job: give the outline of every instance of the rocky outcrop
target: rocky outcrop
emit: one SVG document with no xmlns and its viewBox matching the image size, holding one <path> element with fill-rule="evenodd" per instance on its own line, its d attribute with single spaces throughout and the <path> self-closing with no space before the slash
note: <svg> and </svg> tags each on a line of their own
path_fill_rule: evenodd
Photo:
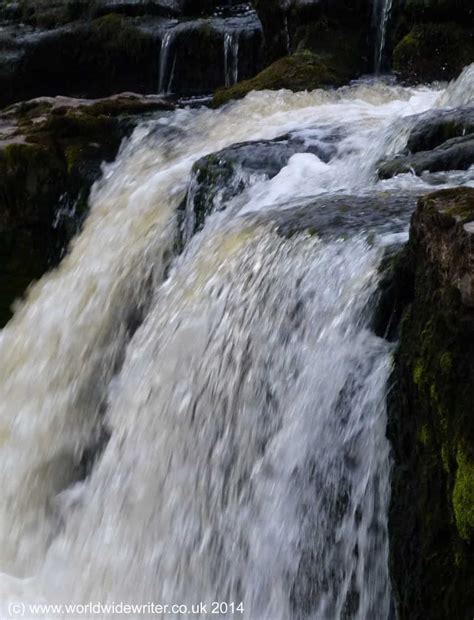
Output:
<svg viewBox="0 0 474 620">
<path fill-rule="evenodd" d="M 154 91 L 153 86 L 155 79 L 152 58 L 156 46 L 151 34 L 141 30 L 128 18 L 112 14 L 89 22 L 79 21 L 49 30 L 37 30 L 19 26 L 7 28 L 0 32 L 0 106 L 34 97 L 48 95 L 62 95 L 99 97 L 126 90 L 141 93 Z"/>
<path fill-rule="evenodd" d="M 401 620 L 461 618 L 472 618 L 474 614 L 474 428 L 473 420 L 474 386 L 474 189 L 460 188 L 440 191 L 420 199 L 412 221 L 409 243 L 397 263 L 396 278 L 406 306 L 400 329 L 400 344 L 396 355 L 394 375 L 395 386 L 390 399 L 389 433 L 394 453 L 390 523 L 392 580 Z"/>
<path fill-rule="evenodd" d="M 146 112 L 170 109 L 160 98 L 124 94 L 101 100 L 73 100 L 62 97 L 37 99 L 12 106 L 0 114 L 0 254 L 3 260 L 0 273 L 2 296 L 0 303 L 0 326 L 10 317 L 9 308 L 13 299 L 21 294 L 28 283 L 57 261 L 67 242 L 76 231 L 85 214 L 90 187 L 100 175 L 102 162 L 113 160 L 124 136 L 131 131 L 138 118 Z"/>
<path fill-rule="evenodd" d="M 240 143 L 211 154 L 197 161 L 193 167 L 190 185 L 186 201 L 185 228 L 185 236 L 188 238 L 202 228 L 208 215 L 227 207 L 232 199 L 243 192 L 251 183 L 261 179 L 270 179 L 277 175 L 283 167 L 287 165 L 290 158 L 297 153 L 312 153 L 326 163 L 337 153 L 334 143 L 335 135 L 329 132 L 325 135 L 322 131 L 320 136 L 309 143 L 299 136 L 287 135 L 271 140 Z"/>
<path fill-rule="evenodd" d="M 394 158 L 381 163 L 379 167 L 379 178 L 386 179 L 399 174 L 408 172 L 420 175 L 424 172 L 437 172 L 451 170 L 465 170 L 474 164 L 474 107 L 460 107 L 452 110 L 443 110 L 413 118 L 414 127 L 410 133 L 405 150 Z"/>
<path fill-rule="evenodd" d="M 304 50 L 276 61 L 253 78 L 240 82 L 229 88 L 217 90 L 213 98 L 213 106 L 217 107 L 232 100 L 243 98 L 250 92 L 256 90 L 270 90 L 287 89 L 293 91 L 310 90 L 330 86 L 340 86 L 346 81 L 347 77 L 341 73 L 331 60 Z"/>
<path fill-rule="evenodd" d="M 450 22 L 437 24 L 431 23 L 417 24 L 396 45 L 393 52 L 393 68 L 400 78 L 413 82 L 429 82 L 437 80 L 449 80 L 455 78 L 465 66 L 474 62 L 474 28 L 466 27 Z"/>
<path fill-rule="evenodd" d="M 180 96 L 210 94 L 220 86 L 251 77 L 261 68 L 261 26 L 255 13 L 246 6 L 240 14 L 225 6 L 215 15 L 191 17 L 187 14 L 185 2 L 181 12 L 168 11 L 165 18 L 158 10 L 164 3 L 90 3 L 88 12 L 72 11 L 73 3 L 34 3 L 35 7 L 50 7 L 54 15 L 69 8 L 63 19 L 58 17 L 46 23 L 43 13 L 32 13 L 26 24 L 14 20 L 6 23 L 0 31 L 0 106 L 39 96 L 63 95 L 96 98 L 119 92 L 158 93 L 161 86 L 165 85 L 164 92 Z M 100 15 L 107 10 L 122 11 Z M 201 13 L 196 4 L 194 12 Z M 201 3 L 202 10 L 209 4 Z M 130 7 L 136 7 L 135 13 L 131 12 Z M 215 3 L 211 3 L 210 9 L 215 8 Z"/>
<path fill-rule="evenodd" d="M 394 3 L 387 38 L 388 55 L 393 56 L 393 68 L 401 79 L 411 82 L 427 82 L 435 80 L 449 80 L 457 76 L 465 65 L 474 62 L 474 9 L 471 0 L 403 0 Z"/>
<path fill-rule="evenodd" d="M 299 49 L 306 49 L 321 54 L 330 54 L 356 71 L 367 71 L 369 50 L 368 32 L 370 20 L 371 4 L 365 0 L 357 0 L 353 2 L 347 2 L 343 0 L 333 0 L 329 2 L 322 0 L 255 0 L 254 4 L 263 26 L 266 59 L 270 62 Z M 347 53 L 350 48 L 352 54 Z"/>
</svg>

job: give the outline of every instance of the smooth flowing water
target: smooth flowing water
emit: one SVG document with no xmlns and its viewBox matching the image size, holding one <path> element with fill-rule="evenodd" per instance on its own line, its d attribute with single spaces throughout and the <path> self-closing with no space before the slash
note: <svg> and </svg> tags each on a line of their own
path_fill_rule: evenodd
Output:
<svg viewBox="0 0 474 620">
<path fill-rule="evenodd" d="M 333 92 L 293 93 L 256 93 L 221 110 L 180 109 L 139 126 L 91 193 L 89 218 L 60 266 L 34 285 L 0 336 L 0 472 L 3 501 L 0 508 L 0 594 L 3 602 L 119 602 L 178 604 L 219 601 L 241 605 L 242 613 L 199 614 L 203 617 L 357 619 L 390 618 L 387 536 L 390 467 L 384 400 L 391 363 L 391 346 L 371 331 L 373 301 L 386 238 L 362 219 L 351 235 L 280 235 L 266 214 L 288 208 L 290 202 L 309 197 L 427 189 L 429 181 L 408 175 L 377 183 L 374 166 L 382 155 L 396 151 L 406 142 L 412 114 L 465 99 L 467 76 L 447 91 L 401 88 L 379 83 L 356 84 Z M 190 237 L 184 251 L 176 256 L 177 210 L 185 198 L 193 162 L 205 155 L 244 140 L 269 139 L 292 132 L 313 143 L 334 130 L 338 136 L 335 156 L 326 163 L 313 153 L 296 153 L 273 179 L 256 176 L 226 210 L 210 215 L 202 231 Z M 390 234 L 405 233 L 409 212 L 401 224 L 395 219 Z M 473 184 L 473 170 L 464 172 L 461 182 Z"/>
</svg>

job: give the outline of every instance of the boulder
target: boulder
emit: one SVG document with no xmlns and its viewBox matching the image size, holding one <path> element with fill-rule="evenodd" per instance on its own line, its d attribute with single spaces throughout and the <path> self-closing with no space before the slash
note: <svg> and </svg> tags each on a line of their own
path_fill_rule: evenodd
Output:
<svg viewBox="0 0 474 620">
<path fill-rule="evenodd" d="M 474 189 L 456 188 L 437 192 L 420 199 L 412 220 L 409 243 L 398 259 L 397 276 L 405 298 L 405 307 L 394 371 L 394 387 L 390 396 L 388 433 L 393 446 L 394 462 L 389 525 L 392 581 L 400 620 L 470 618 L 474 613 L 474 564 L 473 560 L 474 526 L 474 426 L 473 422 L 474 378 Z"/>
<path fill-rule="evenodd" d="M 410 153 L 415 153 L 433 149 L 450 139 L 465 136 L 469 134 L 474 134 L 474 107 L 469 106 L 452 109 L 443 110 L 421 116 L 419 120 L 411 131 L 407 144 L 407 148 Z"/>
<path fill-rule="evenodd" d="M 90 187 L 101 174 L 102 162 L 113 160 L 123 139 L 145 112 L 171 109 L 161 98 L 124 94 L 101 100 L 76 100 L 63 97 L 38 99 L 14 105 L 0 113 L 0 252 L 3 260 L 0 272 L 0 288 L 2 295 L 0 302 L 0 326 L 10 317 L 10 306 L 14 298 L 21 295 L 26 285 L 58 260 L 68 241 L 76 232 L 85 214 Z"/>
<path fill-rule="evenodd" d="M 425 172 L 436 172 L 454 170 L 467 170 L 470 166 L 474 164 L 474 134 L 448 140 L 430 151 L 423 151 L 403 156 L 399 156 L 387 162 L 382 163 L 379 168 L 378 174 L 380 179 L 387 179 L 402 173 L 413 173 L 419 176 Z"/>
<path fill-rule="evenodd" d="M 398 42 L 393 51 L 393 68 L 395 72 L 401 79 L 411 82 L 429 82 L 437 80 L 450 80 L 456 77 L 466 65 L 474 62 L 474 30 L 472 26 L 468 27 L 451 22 L 445 23 L 429 23 L 417 24 Z"/>
<path fill-rule="evenodd" d="M 287 89 L 293 91 L 309 90 L 329 86 L 340 86 L 346 81 L 346 77 L 340 71 L 331 57 L 323 57 L 304 50 L 276 61 L 253 78 L 240 82 L 229 88 L 217 90 L 213 98 L 213 106 L 217 107 L 232 100 L 243 98 L 250 92 L 254 90 L 270 90 Z"/>
<path fill-rule="evenodd" d="M 454 170 L 465 170 L 474 164 L 474 109 L 471 105 L 454 109 L 442 110 L 412 117 L 413 128 L 410 132 L 405 150 L 394 157 L 379 164 L 378 172 L 379 178 L 386 179 L 402 173 L 410 172 L 419 175 L 425 172 L 436 172 Z"/>
<path fill-rule="evenodd" d="M 273 140 L 240 143 L 204 157 L 194 164 L 186 203 L 185 226 L 185 237 L 188 238 L 203 227 L 206 218 L 209 214 L 224 209 L 233 198 L 241 193 L 256 179 L 269 179 L 275 177 L 295 153 L 313 153 L 326 163 L 336 154 L 335 140 L 338 134 L 319 132 L 315 128 L 315 138 L 309 142 L 299 136 L 286 135 Z"/>
</svg>

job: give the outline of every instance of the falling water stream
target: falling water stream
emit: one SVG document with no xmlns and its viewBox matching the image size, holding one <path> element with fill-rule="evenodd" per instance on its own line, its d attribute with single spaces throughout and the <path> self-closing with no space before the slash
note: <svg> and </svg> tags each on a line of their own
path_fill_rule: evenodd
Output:
<svg viewBox="0 0 474 620">
<path fill-rule="evenodd" d="M 234 31 L 226 32 L 224 36 L 224 60 L 225 82 L 225 86 L 228 87 L 238 82 L 239 76 L 239 40 L 240 32 L 236 30 Z"/>
<path fill-rule="evenodd" d="M 384 54 L 386 45 L 387 31 L 389 25 L 393 4 L 393 0 L 374 0 L 373 18 L 375 30 L 375 41 L 374 50 L 375 54 L 374 61 L 374 66 L 376 73 L 380 73 L 383 67 Z"/>
<path fill-rule="evenodd" d="M 253 620 L 312 618 L 317 620 L 389 618 L 391 605 L 387 541 L 390 462 L 386 436 L 385 392 L 391 365 L 391 345 L 371 331 L 372 311 L 384 249 L 393 237 L 406 232 L 411 202 L 402 221 L 384 215 L 380 230 L 362 218 L 349 232 L 283 235 L 272 222 L 272 213 L 290 213 L 289 202 L 342 194 L 362 196 L 428 188 L 428 181 L 405 174 L 391 181 L 376 182 L 375 164 L 382 155 L 397 151 L 407 139 L 411 115 L 466 96 L 462 81 L 446 92 L 426 88 L 408 89 L 376 82 L 355 84 L 336 91 L 257 93 L 220 110 L 180 109 L 141 124 L 92 190 L 89 218 L 60 266 L 36 283 L 0 336 L 0 472 L 3 501 L 0 507 L 0 593 L 2 601 L 71 603 L 116 602 L 182 604 L 217 601 L 241 605 L 239 612 L 200 613 L 192 617 L 241 617 Z M 337 153 L 326 163 L 313 153 L 298 153 L 271 179 L 257 175 L 225 209 L 209 216 L 203 229 L 190 238 L 181 254 L 176 254 L 177 210 L 185 198 L 193 162 L 236 142 L 273 138 L 293 132 L 309 144 L 335 129 Z M 474 171 L 463 172 L 462 183 L 473 184 Z"/>
</svg>

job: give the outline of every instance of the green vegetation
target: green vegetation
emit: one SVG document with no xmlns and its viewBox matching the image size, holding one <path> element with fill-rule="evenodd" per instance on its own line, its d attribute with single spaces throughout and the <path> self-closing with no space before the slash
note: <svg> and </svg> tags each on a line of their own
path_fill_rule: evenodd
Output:
<svg viewBox="0 0 474 620">
<path fill-rule="evenodd" d="M 391 437 L 396 455 L 390 520 L 392 525 L 391 543 L 393 574 L 400 601 L 400 620 L 424 616 L 434 620 L 450 617 L 461 618 L 474 605 L 472 551 L 474 520 L 474 420 L 471 413 L 474 400 L 474 346 L 472 316 L 461 300 L 460 292 L 447 277 L 468 259 L 469 249 L 461 244 L 464 219 L 455 219 L 460 215 L 468 218 L 474 209 L 474 191 L 464 188 L 438 192 L 421 200 L 413 220 L 410 242 L 399 263 L 406 284 L 404 293 L 412 296 L 401 325 L 400 345 L 396 358 L 397 393 L 391 405 Z"/>
<path fill-rule="evenodd" d="M 279 59 L 253 78 L 240 82 L 229 88 L 219 90 L 214 94 L 213 105 L 217 107 L 231 100 L 243 98 L 252 90 L 270 90 L 287 89 L 293 91 L 311 90 L 325 86 L 337 86 L 342 84 L 344 80 L 331 57 L 326 58 L 308 51 L 304 50 L 290 56 Z"/>
</svg>

